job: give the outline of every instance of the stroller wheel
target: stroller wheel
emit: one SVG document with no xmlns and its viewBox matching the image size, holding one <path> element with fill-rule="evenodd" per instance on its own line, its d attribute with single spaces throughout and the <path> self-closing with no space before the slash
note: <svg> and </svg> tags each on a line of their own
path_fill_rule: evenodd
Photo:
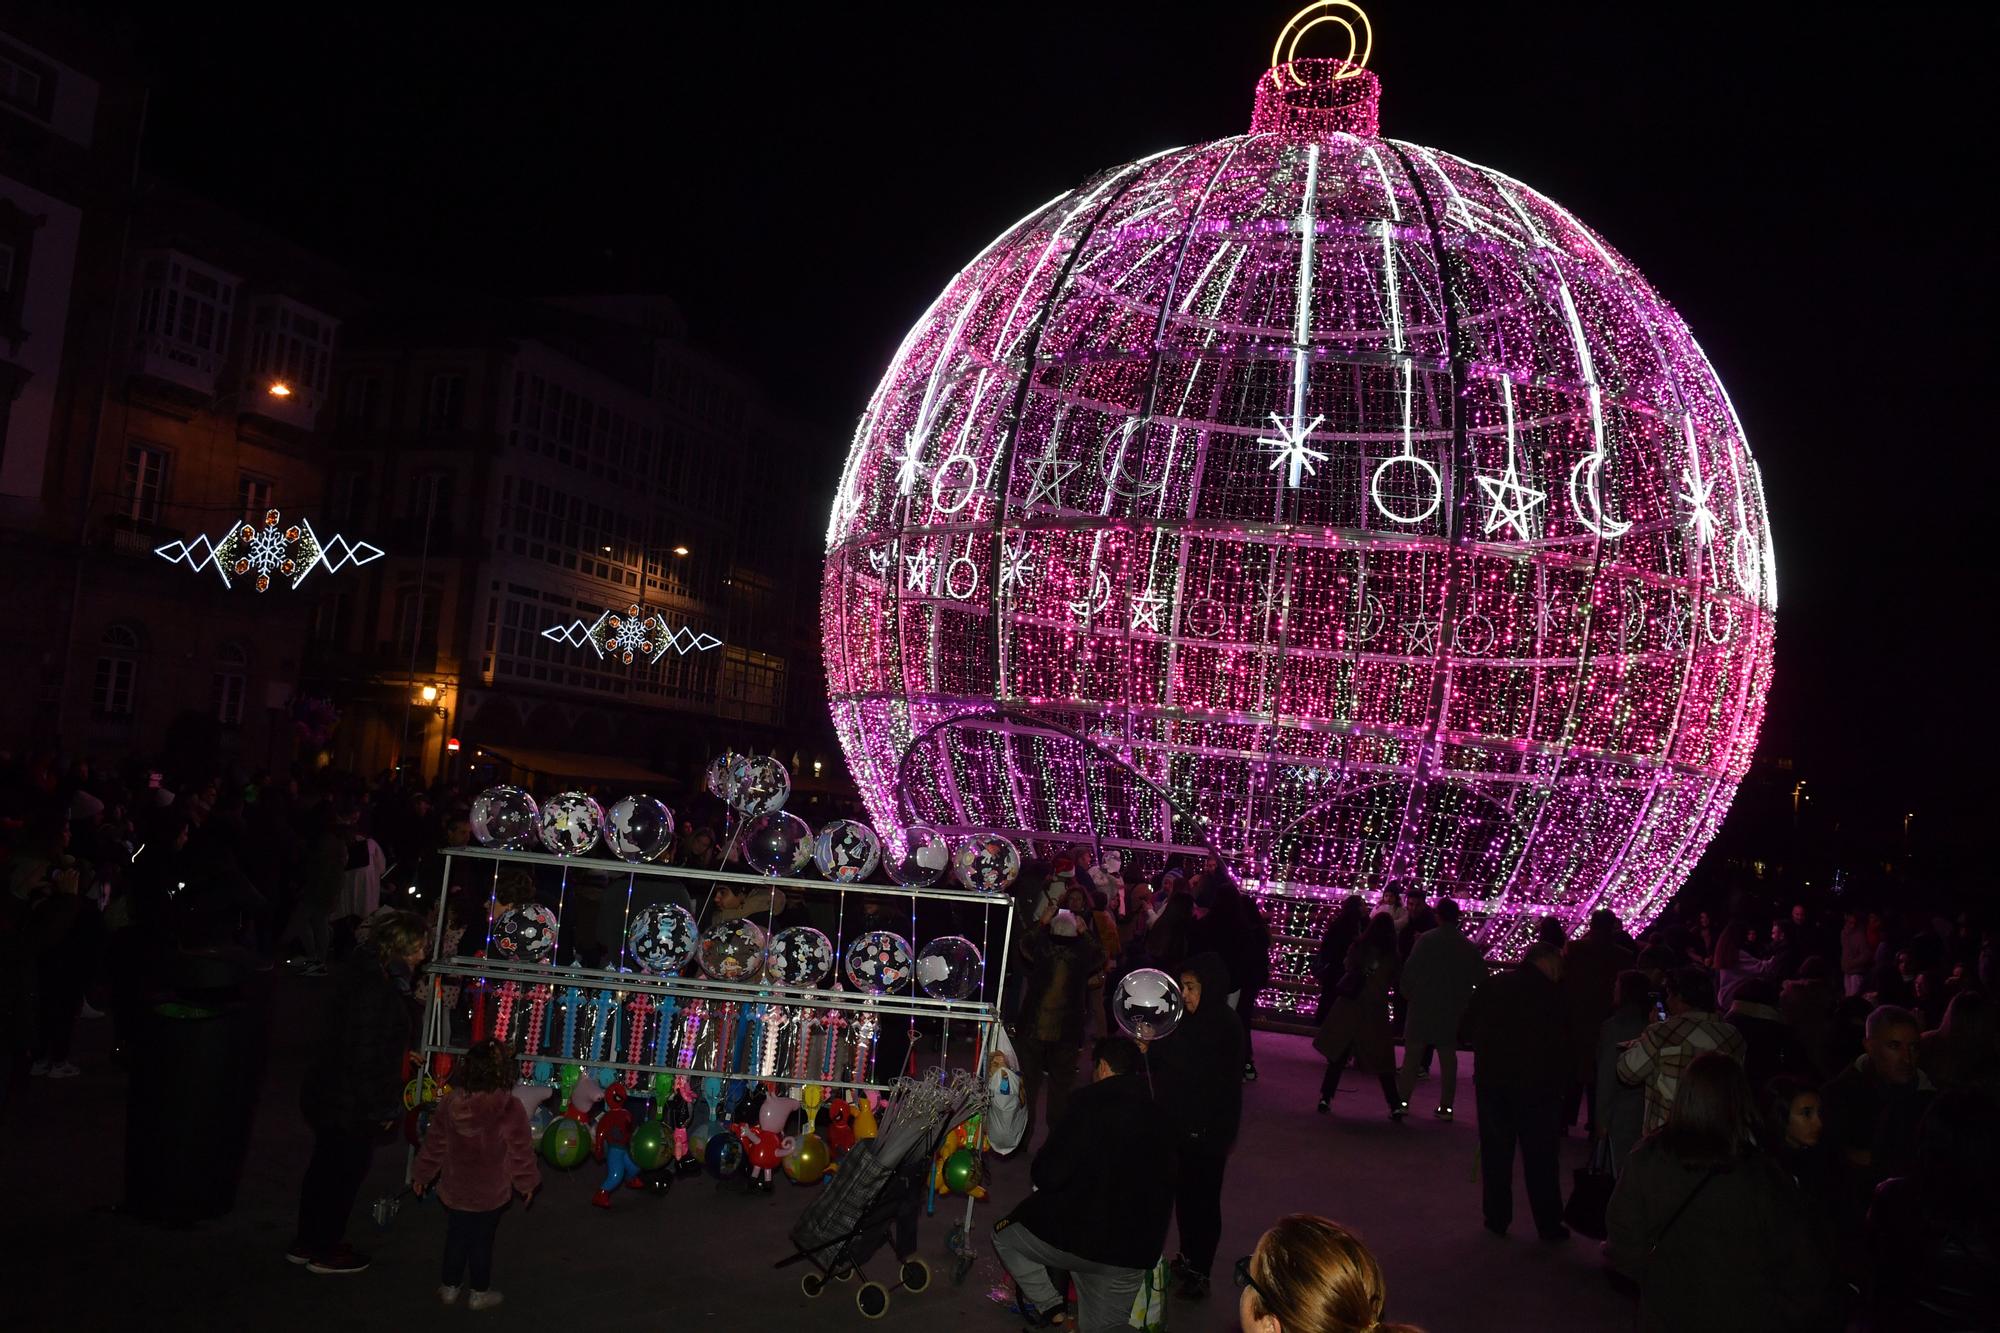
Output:
<svg viewBox="0 0 2000 1333">
<path fill-rule="evenodd" d="M 857 1273 L 857 1269 L 851 1264 L 843 1263 L 832 1268 L 829 1275 L 835 1280 L 843 1283 L 853 1281 Z"/>
<path fill-rule="evenodd" d="M 905 1289 L 913 1293 L 924 1291 L 930 1284 L 932 1276 L 927 1264 L 923 1260 L 914 1258 L 903 1262 L 900 1269 L 901 1284 Z"/>
<path fill-rule="evenodd" d="M 863 1284 L 856 1292 L 856 1304 L 861 1313 L 867 1318 L 874 1319 L 882 1317 L 889 1305 L 889 1292 L 880 1284 L 872 1281 Z"/>
<path fill-rule="evenodd" d="M 821 1275 L 814 1273 L 809 1273 L 802 1276 L 800 1284 L 801 1290 L 806 1297 L 815 1298 L 821 1295 L 825 1287 L 825 1280 Z"/>
</svg>

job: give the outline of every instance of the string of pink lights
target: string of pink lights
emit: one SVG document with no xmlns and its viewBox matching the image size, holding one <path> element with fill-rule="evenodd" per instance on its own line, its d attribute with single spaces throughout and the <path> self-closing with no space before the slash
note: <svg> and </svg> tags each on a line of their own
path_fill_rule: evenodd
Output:
<svg viewBox="0 0 2000 1333">
<path fill-rule="evenodd" d="M 1772 544 L 1759 475 L 1728 395 L 1685 324 L 1630 263 L 1557 203 L 1502 173 L 1378 134 L 1378 81 L 1355 61 L 1297 59 L 1260 78 L 1250 132 L 1120 165 L 1033 211 L 971 260 L 914 326 L 866 405 L 833 505 L 823 588 L 823 631 L 834 720 L 877 825 L 1008 831 L 1123 849 L 1128 861 L 1214 847 L 1260 892 L 1310 900 L 1397 884 L 1459 899 L 1496 953 L 1519 948 L 1542 913 L 1576 922 L 1599 905 L 1640 922 L 1680 885 L 1714 832 L 1749 761 L 1770 677 L 1776 591 Z"/>
</svg>

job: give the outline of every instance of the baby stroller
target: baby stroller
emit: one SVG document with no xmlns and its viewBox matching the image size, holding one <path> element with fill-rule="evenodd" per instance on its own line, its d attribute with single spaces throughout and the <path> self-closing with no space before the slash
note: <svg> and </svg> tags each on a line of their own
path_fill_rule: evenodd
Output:
<svg viewBox="0 0 2000 1333">
<path fill-rule="evenodd" d="M 920 1292 L 931 1284 L 930 1268 L 916 1253 L 916 1236 L 934 1155 L 954 1126 L 982 1109 L 987 1093 L 970 1075 L 933 1070 L 925 1078 L 898 1080 L 876 1137 L 864 1140 L 850 1151 L 825 1189 L 811 1202 L 789 1232 L 796 1249 L 773 1266 L 781 1268 L 804 1260 L 816 1269 L 801 1278 L 800 1288 L 807 1297 L 821 1296 L 830 1281 L 862 1280 L 854 1295 L 857 1307 L 867 1318 L 881 1318 L 895 1289 Z M 887 1285 L 869 1279 L 861 1267 L 888 1242 L 898 1259 L 897 1281 Z"/>
</svg>

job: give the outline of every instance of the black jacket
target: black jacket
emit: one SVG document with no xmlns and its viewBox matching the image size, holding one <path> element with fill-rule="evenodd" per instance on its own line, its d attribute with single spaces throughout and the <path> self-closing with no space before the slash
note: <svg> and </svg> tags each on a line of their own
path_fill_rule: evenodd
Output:
<svg viewBox="0 0 2000 1333">
<path fill-rule="evenodd" d="M 1481 1087 L 1559 1093 L 1569 1082 L 1571 1063 L 1569 1035 L 1570 1003 L 1559 984 L 1547 977 L 1535 963 L 1525 962 L 1478 989 L 1473 1004 L 1474 1078 Z"/>
<path fill-rule="evenodd" d="M 352 1132 L 395 1119 L 402 1114 L 402 1060 L 411 1043 L 415 1007 L 410 976 L 399 964 L 386 964 L 372 945 L 362 944 L 346 959 L 332 978 L 333 988 L 301 1091 L 301 1106 L 309 1123 L 318 1128 Z"/>
<path fill-rule="evenodd" d="M 1201 977 L 1202 997 L 1198 1011 L 1187 1014 L 1172 1035 L 1151 1044 L 1149 1056 L 1159 1098 L 1179 1124 L 1182 1134 L 1215 1151 L 1226 1150 L 1235 1140 L 1241 1121 L 1244 1057 L 1242 1024 L 1226 1002 L 1228 978 L 1226 967 L 1218 956 L 1209 952 L 1190 959 L 1183 969 Z"/>
<path fill-rule="evenodd" d="M 1155 1103 L 1143 1074 L 1116 1075 L 1073 1091 L 1064 1117 L 1054 1125 L 1030 1168 L 1035 1191 L 1008 1216 L 1007 1223 L 1024 1226 L 1042 1241 L 1089 1260 L 1134 1269 L 1147 1269 L 1160 1258 L 1174 1203 L 1176 1151 L 1169 1119 Z"/>
<path fill-rule="evenodd" d="M 1640 1283 L 1640 1327 L 1646 1333 L 1711 1330 L 1715 1333 L 1783 1333 L 1787 1330 L 1836 1330 L 1840 1327 L 1830 1255 L 1812 1225 L 1798 1190 L 1775 1162 L 1763 1154 L 1748 1155 L 1710 1177 L 1704 1168 L 1687 1165 L 1662 1148 L 1656 1136 L 1642 1143 L 1627 1159 L 1609 1203 L 1607 1254 L 1617 1268 Z"/>
</svg>

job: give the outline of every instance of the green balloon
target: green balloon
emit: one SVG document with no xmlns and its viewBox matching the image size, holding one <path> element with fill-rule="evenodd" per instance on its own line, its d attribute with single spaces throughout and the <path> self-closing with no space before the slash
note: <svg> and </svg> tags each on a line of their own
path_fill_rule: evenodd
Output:
<svg viewBox="0 0 2000 1333">
<path fill-rule="evenodd" d="M 964 1194 L 979 1182 L 980 1164 L 978 1155 L 968 1148 L 959 1148 L 948 1156 L 943 1166 L 943 1178 L 947 1187 L 955 1193 Z"/>
<path fill-rule="evenodd" d="M 668 1161 L 670 1156 L 670 1140 L 662 1123 L 657 1120 L 648 1120 L 633 1130 L 629 1145 L 630 1154 L 640 1169 L 649 1171 L 657 1169 Z"/>
<path fill-rule="evenodd" d="M 559 1117 L 551 1122 L 542 1137 L 542 1154 L 551 1165 L 568 1171 L 580 1165 L 590 1156 L 590 1138 L 582 1124 L 573 1118 Z"/>
</svg>

